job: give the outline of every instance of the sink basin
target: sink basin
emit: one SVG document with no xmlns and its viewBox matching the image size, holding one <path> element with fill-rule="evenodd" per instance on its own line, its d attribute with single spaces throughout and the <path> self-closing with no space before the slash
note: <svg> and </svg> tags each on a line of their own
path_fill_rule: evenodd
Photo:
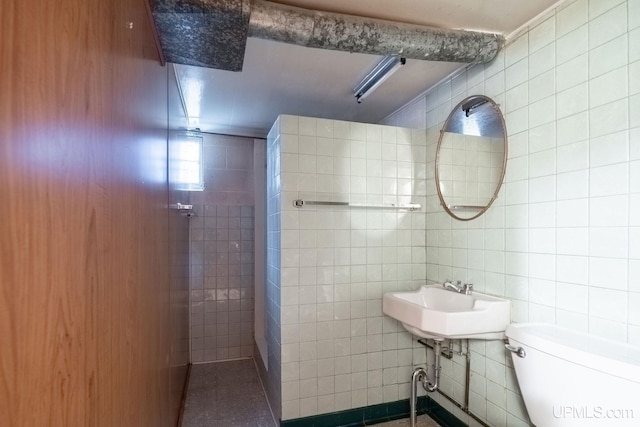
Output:
<svg viewBox="0 0 640 427">
<path fill-rule="evenodd" d="M 383 294 L 383 313 L 401 322 L 404 327 L 413 334 L 421 337 L 439 340 L 467 338 L 472 339 L 501 339 L 505 337 L 504 332 L 511 319 L 511 301 L 477 292 L 467 295 L 448 290 L 439 285 L 426 285 L 413 292 L 397 292 Z"/>
</svg>

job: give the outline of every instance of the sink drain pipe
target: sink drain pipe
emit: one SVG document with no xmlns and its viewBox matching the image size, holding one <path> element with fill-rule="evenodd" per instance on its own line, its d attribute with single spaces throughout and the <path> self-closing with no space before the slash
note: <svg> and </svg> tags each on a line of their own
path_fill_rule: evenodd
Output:
<svg viewBox="0 0 640 427">
<path fill-rule="evenodd" d="M 410 427 L 416 427 L 417 415 L 417 390 L 418 382 L 422 383 L 424 389 L 430 392 L 438 391 L 440 378 L 441 366 L 440 360 L 441 354 L 441 349 L 442 341 L 435 339 L 433 348 L 435 354 L 435 358 L 433 366 L 434 376 L 434 382 L 430 382 L 427 370 L 421 367 L 415 369 L 412 375 L 410 402 Z M 424 351 L 427 351 L 426 346 Z"/>
<path fill-rule="evenodd" d="M 428 375 L 425 369 L 420 366 L 413 371 L 411 383 L 410 406 L 410 427 L 416 427 L 417 415 L 417 390 L 418 382 L 422 382 Z"/>
<path fill-rule="evenodd" d="M 466 353 L 462 349 L 462 341 L 460 341 L 460 348 L 457 354 L 461 356 L 465 356 L 466 367 L 465 378 L 466 382 L 465 387 L 465 396 L 464 403 L 460 403 L 439 388 L 441 365 L 441 355 L 452 360 L 454 353 L 452 341 L 449 341 L 449 347 L 443 353 L 442 348 L 442 341 L 434 340 L 434 346 L 430 345 L 424 338 L 417 341 L 425 347 L 425 353 L 430 348 L 434 350 L 435 358 L 433 367 L 434 371 L 434 383 L 429 382 L 428 374 L 427 370 L 421 367 L 416 368 L 412 375 L 410 399 L 410 427 L 416 427 L 417 419 L 417 386 L 418 382 L 422 383 L 424 389 L 429 392 L 436 391 L 454 405 L 472 418 L 479 424 L 484 427 L 490 427 L 486 422 L 474 414 L 469 409 L 470 379 L 470 362 L 469 339 L 466 340 Z"/>
</svg>

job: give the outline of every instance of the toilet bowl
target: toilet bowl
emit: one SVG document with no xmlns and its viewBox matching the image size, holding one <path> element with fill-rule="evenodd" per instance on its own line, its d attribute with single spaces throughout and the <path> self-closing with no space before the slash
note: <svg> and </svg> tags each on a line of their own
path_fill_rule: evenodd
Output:
<svg viewBox="0 0 640 427">
<path fill-rule="evenodd" d="M 560 426 L 564 427 L 579 426 L 640 426 L 640 348 L 548 324 L 535 323 L 509 324 L 505 332 L 509 342 L 507 347 L 511 352 L 517 380 L 532 423 L 538 427 Z"/>
</svg>

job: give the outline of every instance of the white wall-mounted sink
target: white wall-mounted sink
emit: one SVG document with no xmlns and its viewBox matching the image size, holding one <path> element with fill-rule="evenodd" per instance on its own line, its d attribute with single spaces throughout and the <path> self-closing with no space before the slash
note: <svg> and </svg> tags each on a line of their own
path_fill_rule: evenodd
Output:
<svg viewBox="0 0 640 427">
<path fill-rule="evenodd" d="M 508 300 L 476 292 L 469 295 L 446 289 L 439 285 L 426 285 L 413 292 L 396 292 L 383 294 L 383 313 L 401 322 L 406 329 L 413 334 L 424 338 L 439 339 L 458 339 L 462 338 L 479 339 L 503 339 L 505 330 L 511 319 L 511 302 Z"/>
</svg>

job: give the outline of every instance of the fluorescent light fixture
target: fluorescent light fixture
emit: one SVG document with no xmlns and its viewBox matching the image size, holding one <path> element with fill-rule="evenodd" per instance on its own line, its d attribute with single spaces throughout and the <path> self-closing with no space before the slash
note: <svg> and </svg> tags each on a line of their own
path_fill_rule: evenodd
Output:
<svg viewBox="0 0 640 427">
<path fill-rule="evenodd" d="M 406 63 L 406 58 L 395 55 L 387 55 L 374 67 L 354 89 L 354 95 L 358 103 L 360 103 L 399 68 Z"/>
<path fill-rule="evenodd" d="M 488 102 L 485 97 L 481 96 L 472 96 L 474 97 L 469 97 L 467 101 L 461 105 L 461 109 L 465 112 L 466 117 L 469 117 L 474 111 L 476 109 Z"/>
</svg>

